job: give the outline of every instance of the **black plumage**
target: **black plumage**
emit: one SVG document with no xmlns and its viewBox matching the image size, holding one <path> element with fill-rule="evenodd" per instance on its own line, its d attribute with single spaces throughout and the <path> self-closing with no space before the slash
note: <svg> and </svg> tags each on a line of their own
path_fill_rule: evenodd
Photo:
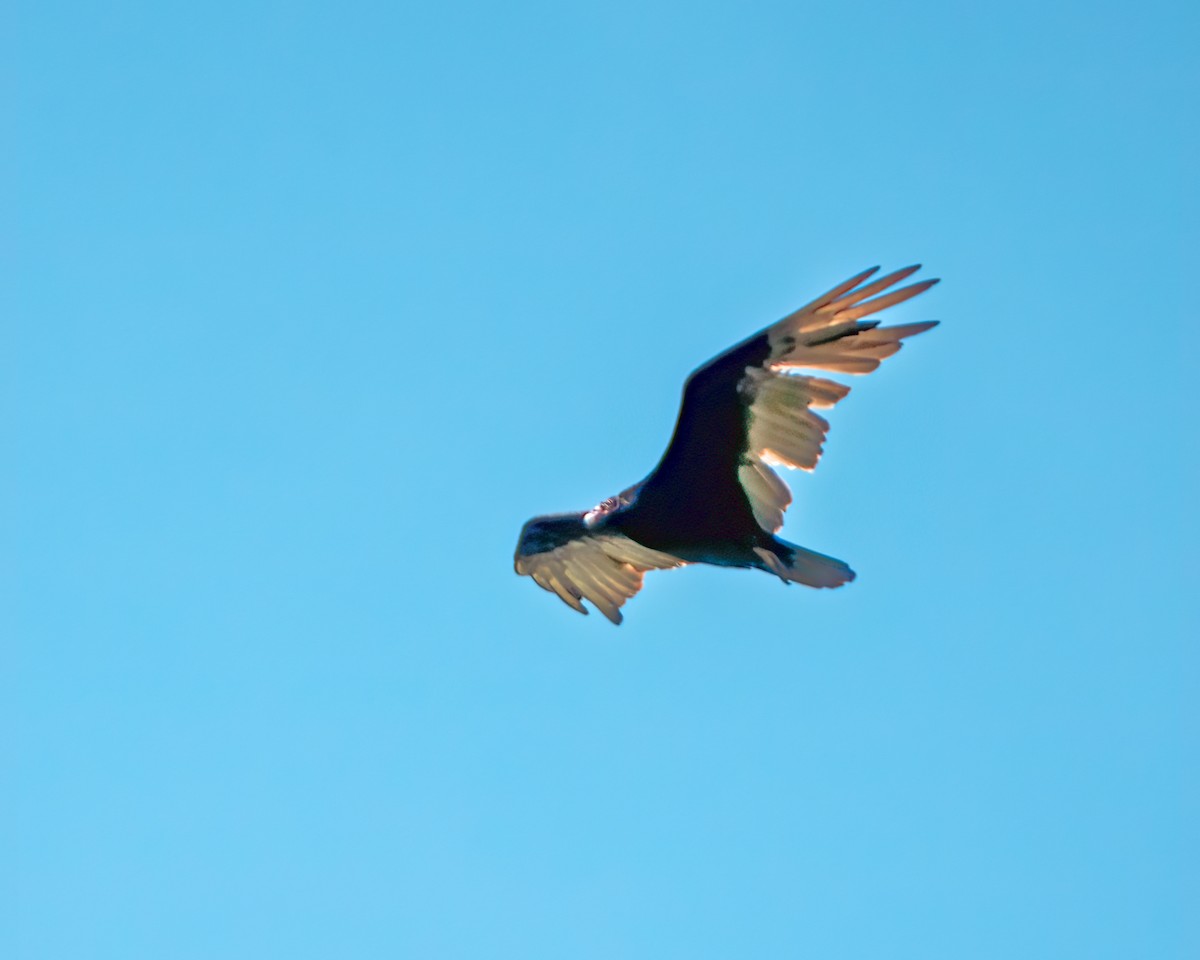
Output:
<svg viewBox="0 0 1200 960">
<path fill-rule="evenodd" d="M 675 432 L 659 464 L 643 481 L 585 512 L 533 518 L 522 528 L 514 566 L 583 614 L 585 598 L 615 623 L 622 621 L 620 607 L 641 588 L 644 571 L 695 563 L 763 569 L 785 580 L 815 587 L 837 587 L 855 578 L 847 564 L 775 537 L 792 496 L 772 467 L 814 468 L 829 424 L 812 408 L 831 407 L 850 390 L 838 382 L 791 371 L 809 369 L 855 374 L 868 373 L 900 348 L 902 339 L 932 328 L 935 321 L 880 328 L 878 321 L 861 319 L 919 294 L 938 281 L 932 279 L 893 290 L 893 286 L 920 268 L 913 266 L 865 283 L 879 268 L 864 271 L 700 367 L 687 379 Z"/>
</svg>

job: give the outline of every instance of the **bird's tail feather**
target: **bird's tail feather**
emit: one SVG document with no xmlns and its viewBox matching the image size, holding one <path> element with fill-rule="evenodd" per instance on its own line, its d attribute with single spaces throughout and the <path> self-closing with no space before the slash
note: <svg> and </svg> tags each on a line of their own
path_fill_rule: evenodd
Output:
<svg viewBox="0 0 1200 960">
<path fill-rule="evenodd" d="M 816 588 L 836 588 L 855 579 L 856 574 L 845 562 L 776 538 L 776 544 L 781 548 L 779 553 L 763 548 L 755 548 L 755 552 L 762 558 L 766 567 L 786 582 L 797 582 Z"/>
</svg>

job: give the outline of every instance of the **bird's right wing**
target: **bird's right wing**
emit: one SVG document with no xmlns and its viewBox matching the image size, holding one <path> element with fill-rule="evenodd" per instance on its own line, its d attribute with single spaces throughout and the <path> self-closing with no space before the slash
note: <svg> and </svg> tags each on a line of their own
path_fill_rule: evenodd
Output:
<svg viewBox="0 0 1200 960">
<path fill-rule="evenodd" d="M 522 530 L 515 556 L 514 566 L 517 574 L 530 576 L 543 588 L 554 593 L 575 610 L 586 615 L 589 611 L 581 601 L 587 599 L 614 624 L 620 624 L 623 618 L 619 608 L 641 589 L 644 571 L 651 569 L 664 569 L 682 565 L 683 561 L 664 553 L 647 548 L 619 533 L 601 531 L 592 534 L 583 521 L 584 514 L 564 514 L 536 518 L 528 522 Z"/>
</svg>

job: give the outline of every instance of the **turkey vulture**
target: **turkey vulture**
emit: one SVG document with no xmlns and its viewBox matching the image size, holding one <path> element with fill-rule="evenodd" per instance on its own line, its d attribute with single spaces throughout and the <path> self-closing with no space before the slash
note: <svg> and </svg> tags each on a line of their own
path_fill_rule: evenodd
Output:
<svg viewBox="0 0 1200 960">
<path fill-rule="evenodd" d="M 811 587 L 837 588 L 856 577 L 847 563 L 776 538 L 792 495 L 772 466 L 813 470 L 820 456 L 829 423 L 812 409 L 831 407 L 849 393 L 849 387 L 827 379 L 790 373 L 803 368 L 864 375 L 900 349 L 902 340 L 935 327 L 936 321 L 881 327 L 879 321 L 863 319 L 918 295 L 939 281 L 934 279 L 894 288 L 920 268 L 917 264 L 865 283 L 879 267 L 860 273 L 695 370 L 686 382 L 675 432 L 659 464 L 647 478 L 587 511 L 536 517 L 523 526 L 515 555 L 515 569 L 586 615 L 585 598 L 616 625 L 623 619 L 619 608 L 641 588 L 644 571 L 698 563 L 759 569 Z"/>
</svg>

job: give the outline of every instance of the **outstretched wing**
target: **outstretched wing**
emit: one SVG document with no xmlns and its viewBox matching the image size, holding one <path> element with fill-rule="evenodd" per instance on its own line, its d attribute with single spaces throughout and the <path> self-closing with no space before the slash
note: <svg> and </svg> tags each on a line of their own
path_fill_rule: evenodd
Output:
<svg viewBox="0 0 1200 960">
<path fill-rule="evenodd" d="M 936 321 L 883 327 L 875 320 L 864 319 L 922 293 L 938 282 L 932 279 L 896 289 L 896 285 L 920 269 L 913 265 L 866 283 L 878 270 L 877 266 L 852 277 L 776 323 L 710 361 L 692 374 L 686 385 L 675 433 L 659 467 L 647 481 L 641 497 L 671 504 L 721 488 L 725 471 L 733 471 L 760 528 L 774 534 L 782 525 L 784 512 L 792 500 L 788 487 L 771 468 L 778 465 L 809 470 L 818 464 L 829 424 L 815 409 L 830 408 L 849 393 L 849 386 L 821 377 L 793 374 L 796 369 L 808 369 L 851 374 L 867 374 L 900 349 L 902 339 L 932 328 Z"/>
<path fill-rule="evenodd" d="M 620 624 L 623 618 L 619 608 L 641 589 L 644 571 L 651 569 L 663 569 L 682 565 L 683 561 L 670 555 L 649 549 L 621 534 L 612 532 L 590 532 L 583 522 L 583 513 L 534 518 L 522 530 L 515 556 L 515 570 L 520 575 L 529 575 L 543 588 L 554 593 L 575 610 L 586 615 L 589 611 L 581 601 L 587 599 L 614 624 Z"/>
</svg>

